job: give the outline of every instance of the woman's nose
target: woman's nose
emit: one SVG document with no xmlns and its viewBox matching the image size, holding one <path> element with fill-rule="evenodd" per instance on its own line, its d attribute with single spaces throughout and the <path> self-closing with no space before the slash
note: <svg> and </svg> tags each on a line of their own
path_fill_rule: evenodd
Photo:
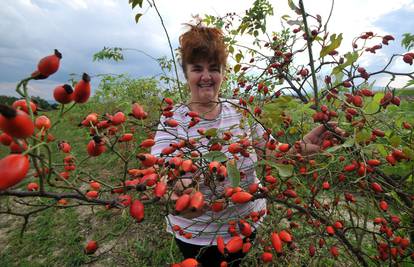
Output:
<svg viewBox="0 0 414 267">
<path fill-rule="evenodd" d="M 211 79 L 211 75 L 209 71 L 207 70 L 206 70 L 202 72 L 202 76 L 201 79 L 204 80 L 209 80 Z"/>
</svg>

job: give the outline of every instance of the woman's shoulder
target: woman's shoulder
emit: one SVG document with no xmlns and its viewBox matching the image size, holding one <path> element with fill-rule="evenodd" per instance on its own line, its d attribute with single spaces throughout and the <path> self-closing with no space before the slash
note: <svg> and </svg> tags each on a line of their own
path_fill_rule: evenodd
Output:
<svg viewBox="0 0 414 267">
<path fill-rule="evenodd" d="M 241 114 L 241 109 L 239 108 L 239 104 L 237 99 L 230 99 L 220 98 L 219 100 L 222 104 L 222 113 L 227 114 L 233 113 L 236 114 Z"/>
<path fill-rule="evenodd" d="M 188 113 L 189 109 L 187 105 L 185 104 L 176 104 L 175 106 L 174 104 L 173 112 L 177 114 L 178 115 L 186 115 Z"/>
<path fill-rule="evenodd" d="M 219 98 L 219 101 L 225 105 L 233 106 L 237 106 L 238 105 L 238 101 L 237 99 L 225 98 Z"/>
</svg>

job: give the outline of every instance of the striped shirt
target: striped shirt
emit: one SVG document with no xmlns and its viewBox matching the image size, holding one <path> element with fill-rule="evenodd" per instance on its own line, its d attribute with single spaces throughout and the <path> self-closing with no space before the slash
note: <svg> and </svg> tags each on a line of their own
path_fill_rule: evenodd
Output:
<svg viewBox="0 0 414 267">
<path fill-rule="evenodd" d="M 162 116 L 155 137 L 155 145 L 152 147 L 151 154 L 158 156 L 161 154 L 162 149 L 181 140 L 187 140 L 191 138 L 199 139 L 200 146 L 196 149 L 203 155 L 208 152 L 207 147 L 209 140 L 200 134 L 197 130 L 203 128 L 206 130 L 216 128 L 219 136 L 224 132 L 232 132 L 232 137 L 228 143 L 233 143 L 243 138 L 248 138 L 252 143 L 254 140 L 257 147 L 264 148 L 266 142 L 263 137 L 264 131 L 263 127 L 256 123 L 248 122 L 239 109 L 235 105 L 234 100 L 230 100 L 220 99 L 221 105 L 221 110 L 217 118 L 210 120 L 201 118 L 200 122 L 194 126 L 189 128 L 191 118 L 186 115 L 190 110 L 186 105 L 175 106 L 173 118 L 180 124 L 173 128 L 164 124 L 166 118 Z M 217 235 L 223 236 L 226 242 L 232 237 L 228 232 L 227 220 L 236 220 L 243 219 L 253 211 L 258 212 L 266 209 L 266 199 L 258 199 L 244 204 L 234 204 L 230 202 L 225 210 L 218 212 L 208 211 L 198 217 L 191 219 L 187 219 L 183 217 L 170 214 L 166 217 L 167 225 L 167 231 L 173 234 L 179 239 L 190 244 L 201 245 L 215 245 Z M 259 182 L 255 172 L 255 165 L 257 161 L 257 156 L 255 150 L 250 148 L 248 158 L 240 155 L 237 161 L 237 169 L 244 174 L 240 182 L 240 187 L 246 189 L 249 184 Z M 222 182 L 216 182 L 215 194 L 211 190 L 204 182 L 203 177 L 199 177 L 199 189 L 204 195 L 205 199 L 209 204 L 214 196 L 224 192 L 224 188 L 231 185 L 227 178 Z M 187 239 L 171 230 L 173 225 L 177 225 L 187 233 L 192 233 L 192 239 Z M 227 145 L 223 145 L 221 152 L 225 153 L 228 158 L 232 159 L 233 155 L 227 151 Z M 183 177 L 191 177 L 191 172 Z M 258 221 L 253 227 L 257 227 L 260 221 Z"/>
</svg>

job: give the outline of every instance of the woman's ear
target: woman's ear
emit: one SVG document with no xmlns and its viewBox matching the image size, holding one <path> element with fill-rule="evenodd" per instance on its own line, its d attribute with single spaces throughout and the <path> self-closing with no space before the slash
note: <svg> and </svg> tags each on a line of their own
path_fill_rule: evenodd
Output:
<svg viewBox="0 0 414 267">
<path fill-rule="evenodd" d="M 227 71 L 226 64 L 222 66 L 222 68 L 221 72 L 223 76 L 225 76 Z"/>
</svg>

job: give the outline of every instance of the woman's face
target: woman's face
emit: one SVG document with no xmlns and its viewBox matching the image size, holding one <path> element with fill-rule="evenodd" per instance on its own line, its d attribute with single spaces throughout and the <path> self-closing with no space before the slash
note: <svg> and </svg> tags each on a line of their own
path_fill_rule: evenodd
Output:
<svg viewBox="0 0 414 267">
<path fill-rule="evenodd" d="M 186 76 L 188 84 L 190 89 L 191 97 L 191 102 L 207 103 L 212 102 L 217 102 L 220 88 L 224 75 L 222 67 L 218 64 L 214 63 L 210 63 L 206 61 L 191 64 L 187 64 L 186 72 Z"/>
</svg>

